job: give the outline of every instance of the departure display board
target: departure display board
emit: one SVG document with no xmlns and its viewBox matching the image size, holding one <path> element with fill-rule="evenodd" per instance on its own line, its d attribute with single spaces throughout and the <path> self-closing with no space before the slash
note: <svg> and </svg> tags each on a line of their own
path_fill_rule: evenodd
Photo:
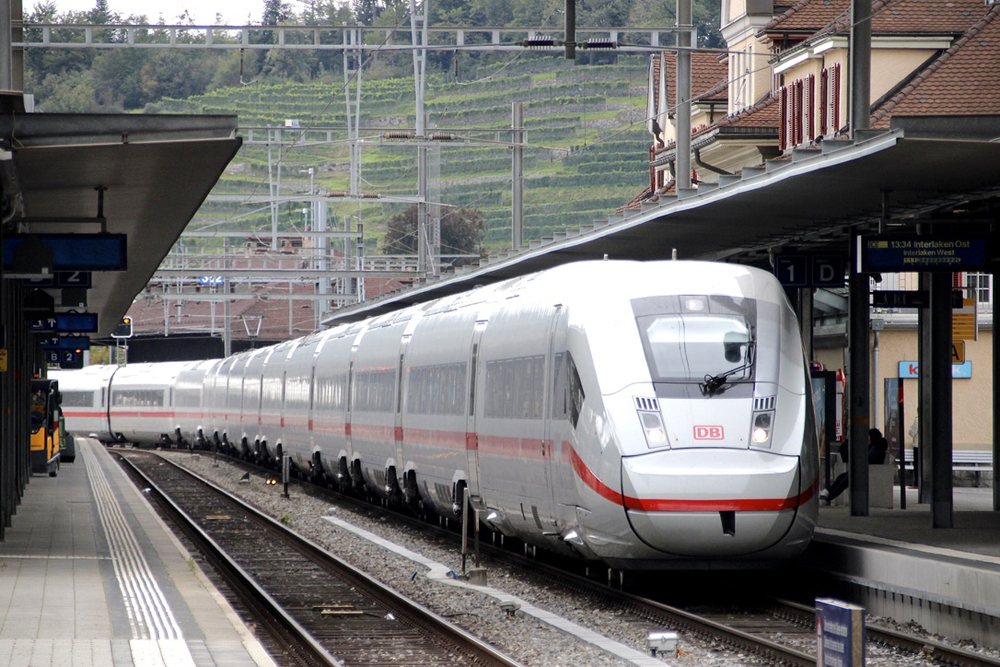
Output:
<svg viewBox="0 0 1000 667">
<path fill-rule="evenodd" d="M 859 236 L 857 241 L 860 245 L 858 255 L 861 261 L 860 272 L 877 272 L 976 271 L 989 270 L 990 262 L 995 260 L 993 245 L 989 239 L 983 238 L 904 235 L 883 235 L 879 236 Z"/>
</svg>

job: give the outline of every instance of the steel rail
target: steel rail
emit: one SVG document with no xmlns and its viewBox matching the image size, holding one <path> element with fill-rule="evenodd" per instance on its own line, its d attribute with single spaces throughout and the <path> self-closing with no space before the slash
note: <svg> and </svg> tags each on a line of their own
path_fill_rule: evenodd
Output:
<svg viewBox="0 0 1000 667">
<path fill-rule="evenodd" d="M 188 535 L 193 537 L 200 550 L 209 553 L 215 562 L 222 565 L 224 573 L 229 581 L 237 583 L 241 597 L 247 598 L 273 616 L 284 633 L 295 637 L 298 647 L 304 647 L 320 664 L 337 665 L 343 664 L 331 655 L 248 574 L 243 568 L 176 503 L 167 494 L 130 460 L 126 457 L 119 455 L 115 457 L 122 463 L 127 465 L 127 470 L 150 489 L 149 494 L 164 506 L 175 522 L 183 528 Z M 262 620 L 267 618 L 266 614 L 261 616 Z"/>
<path fill-rule="evenodd" d="M 1000 666 L 1000 660 L 953 646 L 949 646 L 935 640 L 922 638 L 881 625 L 868 623 L 866 627 L 867 640 L 922 655 L 929 659 L 945 664 L 969 667 Z M 814 616 L 815 610 L 807 605 L 787 600 L 775 600 L 778 604 L 794 610 L 800 614 Z"/>
<path fill-rule="evenodd" d="M 486 663 L 514 667 L 519 667 L 519 663 L 474 635 L 444 618 L 417 602 L 400 594 L 369 575 L 333 555 L 317 544 L 255 508 L 246 505 L 243 500 L 201 476 L 167 458 L 148 452 L 147 455 L 155 456 L 175 469 L 206 486 L 230 502 L 236 504 L 298 546 L 312 558 L 326 562 L 337 569 L 346 571 L 349 576 L 358 580 L 362 586 L 367 586 L 375 594 L 403 609 L 438 634 L 476 654 Z M 271 596 L 264 590 L 264 595 L 277 605 Z M 187 514 L 182 514 L 187 521 L 191 521 Z M 309 635 L 311 643 L 317 641 Z M 130 467 L 136 467 L 129 461 Z M 149 477 L 142 475 L 145 480 Z"/>
</svg>

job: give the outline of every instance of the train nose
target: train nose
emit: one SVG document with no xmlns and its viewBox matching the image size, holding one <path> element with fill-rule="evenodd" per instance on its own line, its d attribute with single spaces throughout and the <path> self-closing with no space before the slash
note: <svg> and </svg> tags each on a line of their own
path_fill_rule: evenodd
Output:
<svg viewBox="0 0 1000 667">
<path fill-rule="evenodd" d="M 800 475 L 797 457 L 781 456 L 759 451 L 729 449 L 660 451 L 622 459 L 623 500 L 630 525 L 637 537 L 654 549 L 678 556 L 740 556 L 756 553 L 775 545 L 791 527 L 799 504 L 808 500 L 809 493 L 800 493 Z"/>
</svg>

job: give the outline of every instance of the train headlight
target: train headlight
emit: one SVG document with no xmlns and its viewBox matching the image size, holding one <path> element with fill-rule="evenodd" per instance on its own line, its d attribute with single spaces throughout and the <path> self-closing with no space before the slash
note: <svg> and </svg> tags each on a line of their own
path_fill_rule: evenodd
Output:
<svg viewBox="0 0 1000 667">
<path fill-rule="evenodd" d="M 667 444 L 667 435 L 660 414 L 656 412 L 639 411 L 638 413 L 643 429 L 648 447 L 657 447 Z"/>
<path fill-rule="evenodd" d="M 773 428 L 773 419 L 774 415 L 773 411 L 754 412 L 751 436 L 754 444 L 762 446 L 769 447 L 770 445 Z"/>
</svg>

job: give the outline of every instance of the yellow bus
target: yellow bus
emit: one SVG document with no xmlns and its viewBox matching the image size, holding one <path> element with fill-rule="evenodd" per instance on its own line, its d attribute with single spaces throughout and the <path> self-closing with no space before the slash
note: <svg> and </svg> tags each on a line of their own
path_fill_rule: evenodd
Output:
<svg viewBox="0 0 1000 667">
<path fill-rule="evenodd" d="M 32 473 L 47 473 L 53 477 L 57 476 L 60 460 L 61 428 L 61 395 L 58 389 L 58 380 L 33 379 L 31 385 L 32 394 L 31 401 L 31 423 L 30 456 Z"/>
</svg>

